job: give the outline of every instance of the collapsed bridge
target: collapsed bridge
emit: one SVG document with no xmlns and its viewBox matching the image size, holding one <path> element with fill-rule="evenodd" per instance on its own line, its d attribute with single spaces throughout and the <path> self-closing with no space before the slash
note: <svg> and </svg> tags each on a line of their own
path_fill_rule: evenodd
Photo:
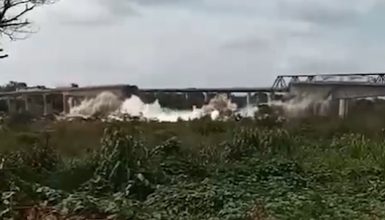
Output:
<svg viewBox="0 0 385 220">
<path fill-rule="evenodd" d="M 80 87 L 45 89 L 30 89 L 0 93 L 0 99 L 6 102 L 8 112 L 15 112 L 26 111 L 31 112 L 37 115 L 47 115 L 56 112 L 69 113 L 70 109 L 78 105 L 84 100 L 94 98 L 101 93 L 107 91 L 112 93 L 123 100 L 133 95 L 137 96 L 145 103 L 152 103 L 157 99 L 163 108 L 164 107 L 175 109 L 191 109 L 194 107 L 200 107 L 206 104 L 218 94 L 227 94 L 239 106 L 247 106 L 253 103 L 268 103 L 273 95 L 283 91 L 279 90 L 273 92 L 271 88 L 248 88 L 244 87 L 230 88 L 186 88 L 182 89 L 160 88 L 147 88 L 141 89 L 136 86 L 128 85 L 109 85 L 107 86 Z"/>
<path fill-rule="evenodd" d="M 121 99 L 127 98 L 133 95 L 137 96 L 146 103 L 151 103 L 158 99 L 162 106 L 170 108 L 183 109 L 190 109 L 194 106 L 202 106 L 217 94 L 222 93 L 227 94 L 238 106 L 259 105 L 257 104 L 269 103 L 273 100 L 286 95 L 311 94 L 321 94 L 325 98 L 330 97 L 334 102 L 338 102 L 338 113 L 340 117 L 345 117 L 348 112 L 349 101 L 359 98 L 374 97 L 385 96 L 385 73 L 353 73 L 349 74 L 309 74 L 287 75 L 279 75 L 274 82 L 272 87 L 261 88 L 257 87 L 210 88 L 141 88 L 131 85 L 113 85 L 86 87 L 71 87 L 47 89 L 48 88 L 28 89 L 0 93 L 0 100 L 6 103 L 8 112 L 15 112 L 26 111 L 31 112 L 37 115 L 45 115 L 57 112 L 68 113 L 72 107 L 80 104 L 82 100 L 92 98 L 105 91 L 111 92 Z"/>
<path fill-rule="evenodd" d="M 286 90 L 293 95 L 306 94 L 306 95 L 313 94 L 317 94 L 322 99 L 330 98 L 331 102 L 336 103 L 338 115 L 342 118 L 348 114 L 349 104 L 356 99 L 381 97 L 385 96 L 385 73 L 351 73 L 349 74 L 319 74 L 297 75 L 284 75 L 278 76 L 274 83 L 272 88 L 273 90 L 278 89 Z"/>
</svg>

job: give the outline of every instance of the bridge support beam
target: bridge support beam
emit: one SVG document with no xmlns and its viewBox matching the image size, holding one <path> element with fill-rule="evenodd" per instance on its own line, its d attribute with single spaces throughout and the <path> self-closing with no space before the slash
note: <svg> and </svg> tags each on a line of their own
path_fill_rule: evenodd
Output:
<svg viewBox="0 0 385 220">
<path fill-rule="evenodd" d="M 210 99 L 209 101 L 209 96 L 208 92 L 204 92 L 203 94 L 204 96 L 204 102 L 205 104 L 209 103 Z"/>
<path fill-rule="evenodd" d="M 250 106 L 251 102 L 251 93 L 247 93 L 246 102 L 247 106 Z"/>
<path fill-rule="evenodd" d="M 23 97 L 25 105 L 25 111 L 28 111 L 26 112 L 30 111 L 29 99 L 27 95 L 24 95 Z"/>
<path fill-rule="evenodd" d="M 266 93 L 267 97 L 267 104 L 270 104 L 273 100 L 273 94 L 269 92 L 270 93 Z"/>
<path fill-rule="evenodd" d="M 10 97 L 9 97 L 6 99 L 8 111 L 9 114 L 14 113 L 17 111 L 16 102 L 15 104 L 15 99 Z"/>
<path fill-rule="evenodd" d="M 65 114 L 69 113 L 70 109 L 69 105 L 68 100 L 69 97 L 67 93 L 63 93 L 62 95 L 63 103 L 63 113 Z"/>
<path fill-rule="evenodd" d="M 348 100 L 346 99 L 339 99 L 339 105 L 338 114 L 341 119 L 345 118 L 347 116 L 348 112 Z"/>
<path fill-rule="evenodd" d="M 43 112 L 44 116 L 48 115 L 49 114 L 48 110 L 47 95 L 48 94 L 43 94 Z"/>
<path fill-rule="evenodd" d="M 260 93 L 256 93 L 254 94 L 255 100 L 255 105 L 259 105 L 261 101 L 260 99 L 261 95 Z"/>
</svg>

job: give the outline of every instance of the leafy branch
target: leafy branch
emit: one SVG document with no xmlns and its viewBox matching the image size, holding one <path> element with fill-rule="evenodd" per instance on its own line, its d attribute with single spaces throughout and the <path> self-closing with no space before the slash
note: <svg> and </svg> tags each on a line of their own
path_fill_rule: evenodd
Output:
<svg viewBox="0 0 385 220">
<path fill-rule="evenodd" d="M 28 19 L 24 17 L 37 6 L 43 4 L 52 3 L 54 0 L 0 0 L 0 37 L 5 36 L 12 40 L 16 40 L 25 38 L 25 34 L 29 34 L 33 32 L 30 26 L 32 22 Z M 8 57 L 8 54 L 0 55 L 0 59 Z M 3 49 L 0 48 L 0 52 L 3 52 Z"/>
</svg>

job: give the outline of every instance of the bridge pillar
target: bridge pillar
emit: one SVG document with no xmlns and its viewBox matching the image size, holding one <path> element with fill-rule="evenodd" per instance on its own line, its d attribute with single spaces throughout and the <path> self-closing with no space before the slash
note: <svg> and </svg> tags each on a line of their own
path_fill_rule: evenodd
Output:
<svg viewBox="0 0 385 220">
<path fill-rule="evenodd" d="M 29 96 L 25 95 L 23 97 L 25 105 L 25 111 L 27 111 L 27 113 L 30 109 L 28 97 Z"/>
<path fill-rule="evenodd" d="M 204 97 L 204 101 L 206 105 L 210 100 L 209 99 L 209 97 L 208 92 L 205 92 L 203 93 Z"/>
<path fill-rule="evenodd" d="M 77 106 L 79 102 L 79 96 L 70 96 L 69 101 L 70 109 L 71 109 Z M 86 97 L 85 99 L 87 99 Z"/>
<path fill-rule="evenodd" d="M 73 107 L 78 106 L 83 102 L 81 101 L 86 99 L 86 97 L 76 96 L 75 96 L 73 98 Z"/>
<path fill-rule="evenodd" d="M 47 94 L 43 94 L 43 112 L 44 116 L 48 115 L 48 107 L 47 98 Z"/>
<path fill-rule="evenodd" d="M 255 95 L 254 93 L 255 100 L 255 104 L 258 105 L 260 104 L 260 93 L 256 93 Z"/>
<path fill-rule="evenodd" d="M 251 93 L 249 92 L 247 93 L 246 102 L 247 106 L 250 106 L 251 102 L 250 104 L 251 100 Z"/>
<path fill-rule="evenodd" d="M 270 93 L 266 93 L 267 97 L 267 104 L 270 104 L 273 100 L 273 94 L 269 92 Z"/>
<path fill-rule="evenodd" d="M 14 98 L 9 97 L 5 100 L 7 101 L 8 113 L 15 113 L 17 109 L 16 105 L 15 100 Z"/>
<path fill-rule="evenodd" d="M 339 99 L 339 108 L 338 113 L 340 118 L 345 118 L 347 116 L 348 112 L 348 100 L 346 99 Z"/>
<path fill-rule="evenodd" d="M 69 113 L 70 109 L 68 101 L 68 95 L 67 93 L 63 93 L 62 95 L 63 101 L 63 113 L 65 114 Z"/>
<path fill-rule="evenodd" d="M 67 100 L 69 108 L 70 111 L 73 107 L 73 97 L 71 96 L 69 96 Z"/>
</svg>

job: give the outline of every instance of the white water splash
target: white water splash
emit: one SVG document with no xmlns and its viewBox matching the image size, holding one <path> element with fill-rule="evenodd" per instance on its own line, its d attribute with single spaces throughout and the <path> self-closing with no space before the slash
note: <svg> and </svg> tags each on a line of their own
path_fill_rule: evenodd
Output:
<svg viewBox="0 0 385 220">
<path fill-rule="evenodd" d="M 121 100 L 111 92 L 103 92 L 93 99 L 89 99 L 82 101 L 80 105 L 71 108 L 69 117 L 82 117 L 107 116 L 111 119 L 116 120 L 124 120 L 125 116 L 136 117 L 145 120 L 155 120 L 161 122 L 176 122 L 179 120 L 187 121 L 201 118 L 207 116 L 214 120 L 225 120 L 231 116 L 237 114 L 243 117 L 254 117 L 259 110 L 257 106 L 247 106 L 239 110 L 236 104 L 232 103 L 226 94 L 219 94 L 215 97 L 206 105 L 201 108 L 194 108 L 191 110 L 174 110 L 162 107 L 157 100 L 153 103 L 148 104 L 144 103 L 139 97 L 133 96 L 125 100 Z M 285 101 L 273 101 L 267 104 L 274 110 L 277 111 L 290 118 L 295 117 L 302 117 L 310 114 L 325 115 L 329 113 L 330 103 L 330 97 L 325 98 L 324 94 L 296 94 Z"/>
<path fill-rule="evenodd" d="M 69 117 L 91 117 L 100 115 L 107 116 L 115 120 L 123 120 L 124 116 L 127 115 L 131 117 L 138 117 L 147 120 L 155 120 L 161 122 L 176 122 L 179 120 L 187 121 L 197 119 L 208 116 L 213 120 L 217 120 L 229 116 L 237 110 L 237 106 L 225 95 L 221 94 L 211 99 L 209 103 L 201 108 L 194 108 L 191 110 L 174 110 L 162 107 L 157 100 L 153 103 L 148 104 L 144 103 L 139 97 L 133 96 L 121 102 L 113 93 L 107 92 L 103 92 L 95 98 L 82 101 L 80 105 L 71 108 Z"/>
<path fill-rule="evenodd" d="M 117 114 L 125 114 L 136 117 L 139 117 L 151 120 L 157 120 L 163 122 L 175 122 L 179 120 L 186 120 L 184 121 L 191 120 L 201 118 L 203 115 L 201 109 L 195 109 L 191 111 L 181 111 L 173 110 L 161 107 L 158 100 L 150 104 L 146 104 L 141 101 L 139 97 L 133 96 L 130 98 L 125 100 L 122 104 Z"/>
<path fill-rule="evenodd" d="M 239 110 L 238 113 L 240 116 L 248 118 L 252 118 L 255 117 L 255 113 L 259 111 L 259 108 L 256 106 L 249 105 L 251 106 L 247 106 Z"/>
<path fill-rule="evenodd" d="M 317 94 L 311 93 L 313 94 L 302 93 L 304 94 L 296 94 L 290 99 L 286 101 L 273 101 L 269 104 L 273 109 L 277 109 L 281 111 L 286 117 L 292 118 L 305 117 L 311 115 L 320 115 L 324 116 L 329 114 L 330 110 L 331 100 L 331 96 L 325 96 L 325 94 Z"/>
<path fill-rule="evenodd" d="M 117 96 L 110 92 L 103 92 L 96 97 L 97 98 L 90 99 L 86 99 L 81 102 L 80 105 L 73 107 L 70 110 L 70 115 L 92 116 L 99 115 L 105 115 L 118 109 L 121 104 L 121 102 L 118 98 Z"/>
</svg>

